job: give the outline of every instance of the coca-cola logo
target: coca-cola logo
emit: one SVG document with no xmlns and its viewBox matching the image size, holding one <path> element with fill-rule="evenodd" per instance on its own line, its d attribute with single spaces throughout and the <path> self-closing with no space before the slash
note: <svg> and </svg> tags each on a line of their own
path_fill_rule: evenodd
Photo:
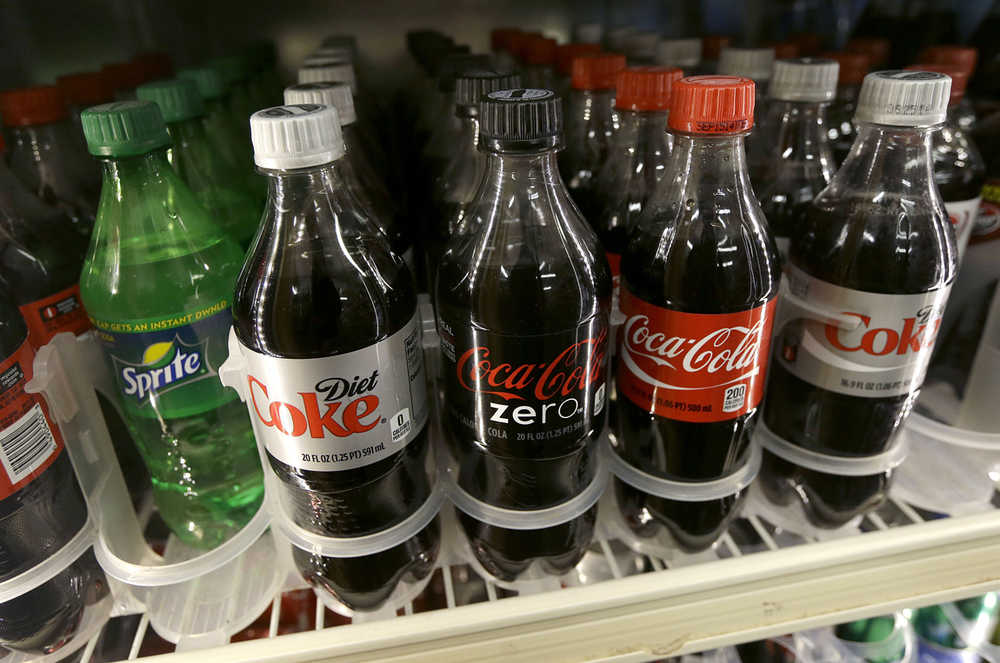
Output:
<svg viewBox="0 0 1000 663">
<path fill-rule="evenodd" d="M 248 383 L 252 406 L 258 419 L 264 426 L 271 427 L 290 437 L 299 437 L 307 434 L 314 439 L 323 439 L 327 434 L 342 438 L 372 430 L 382 420 L 379 411 L 380 400 L 378 395 L 370 393 L 378 384 L 378 370 L 367 377 L 355 376 L 350 379 L 339 377 L 331 377 L 318 381 L 312 392 L 298 392 L 293 402 L 271 399 L 268 385 L 258 377 L 248 376 Z"/>
<path fill-rule="evenodd" d="M 637 359 L 649 360 L 659 370 L 667 369 L 692 375 L 701 374 L 711 376 L 719 374 L 720 381 L 698 378 L 699 384 L 705 388 L 723 385 L 747 376 L 732 376 L 748 369 L 756 370 L 767 320 L 763 317 L 758 317 L 751 326 L 735 325 L 725 325 L 694 336 L 678 335 L 654 330 L 650 317 L 644 314 L 637 314 L 628 318 L 623 328 L 623 341 L 626 360 L 639 374 L 646 375 L 634 364 Z M 664 384 L 648 375 L 650 382 L 663 386 L 676 386 Z"/>
<path fill-rule="evenodd" d="M 856 317 L 860 320 L 863 331 L 858 339 L 859 330 L 846 331 L 833 324 L 826 324 L 825 329 L 825 336 L 830 345 L 843 352 L 861 352 L 872 356 L 901 355 L 916 353 L 933 346 L 941 323 L 941 316 L 936 314 L 937 306 L 929 305 L 920 309 L 912 316 L 901 319 L 897 326 L 872 327 L 872 316 L 860 313 L 845 311 L 844 315 Z"/>
<path fill-rule="evenodd" d="M 538 363 L 524 363 L 514 364 L 494 356 L 490 348 L 486 346 L 471 347 L 461 355 L 456 363 L 456 376 L 461 387 L 472 392 L 497 396 L 505 400 L 529 400 L 545 401 L 567 396 L 575 392 L 585 390 L 588 386 L 601 378 L 606 344 L 606 328 L 597 336 L 573 343 L 560 351 L 549 361 Z"/>
</svg>

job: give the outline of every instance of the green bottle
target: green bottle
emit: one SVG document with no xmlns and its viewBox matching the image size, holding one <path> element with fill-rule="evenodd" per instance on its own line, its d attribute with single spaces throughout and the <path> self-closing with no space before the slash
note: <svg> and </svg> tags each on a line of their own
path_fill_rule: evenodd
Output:
<svg viewBox="0 0 1000 663">
<path fill-rule="evenodd" d="M 103 186 L 96 222 L 80 281 L 82 299 L 97 332 L 116 381 L 126 419 L 152 477 L 155 501 L 165 522 L 184 543 L 205 548 L 214 547 L 243 527 L 258 510 L 263 494 L 261 465 L 247 412 L 236 393 L 221 386 L 216 372 L 226 358 L 232 291 L 244 256 L 239 246 L 214 222 L 166 159 L 170 138 L 157 105 L 146 101 L 126 101 L 91 107 L 80 116 L 90 152 L 103 162 Z"/>
<path fill-rule="evenodd" d="M 914 611 L 911 617 L 911 622 L 917 635 L 922 661 L 979 661 L 980 657 L 968 649 L 969 645 L 979 645 L 988 639 L 996 620 L 998 612 L 998 593 L 989 593 L 981 596 L 956 601 L 950 604 L 935 605 L 921 608 Z M 964 622 L 963 627 L 970 636 L 971 642 L 966 642 L 955 628 L 949 613 Z"/>
<path fill-rule="evenodd" d="M 203 101 L 206 114 L 206 123 L 209 129 L 209 138 L 221 153 L 235 166 L 241 171 L 253 170 L 252 150 L 249 142 L 242 137 L 240 128 L 236 125 L 225 103 L 225 95 L 226 87 L 220 75 L 214 68 L 206 67 L 184 69 L 178 72 L 178 77 L 190 80 L 194 82 Z"/>
<path fill-rule="evenodd" d="M 880 651 L 880 655 L 864 658 L 869 663 L 897 663 L 903 660 L 905 653 L 905 642 L 904 633 L 896 629 L 896 619 L 894 615 L 887 615 L 840 624 L 835 626 L 834 631 L 835 636 L 841 640 L 883 646 L 872 648 Z"/>
<path fill-rule="evenodd" d="M 257 106 L 258 101 L 254 97 L 251 81 L 253 73 L 251 64 L 247 58 L 237 55 L 232 55 L 214 59 L 209 64 L 218 72 L 228 89 L 227 104 L 230 112 L 234 120 L 244 134 L 246 140 L 250 141 L 250 117 L 253 113 L 263 108 Z"/>
<path fill-rule="evenodd" d="M 203 205 L 217 221 L 244 249 L 248 248 L 256 232 L 263 206 L 247 189 L 245 178 L 214 147 L 209 140 L 204 106 L 194 81 L 183 79 L 168 79 L 142 85 L 136 90 L 138 99 L 155 102 L 159 107 L 173 144 L 168 153 L 168 160 Z"/>
</svg>

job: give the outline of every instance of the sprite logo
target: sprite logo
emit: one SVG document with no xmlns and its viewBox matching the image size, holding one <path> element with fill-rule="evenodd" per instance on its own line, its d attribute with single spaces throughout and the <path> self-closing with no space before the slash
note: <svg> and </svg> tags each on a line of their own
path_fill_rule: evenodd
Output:
<svg viewBox="0 0 1000 663">
<path fill-rule="evenodd" d="M 140 405 L 146 404 L 151 394 L 160 395 L 215 373 L 205 360 L 205 349 L 207 340 L 195 345 L 186 344 L 176 335 L 173 340 L 154 343 L 144 349 L 140 364 L 127 362 L 117 357 L 112 357 L 120 387 L 124 395 L 134 397 Z"/>
</svg>

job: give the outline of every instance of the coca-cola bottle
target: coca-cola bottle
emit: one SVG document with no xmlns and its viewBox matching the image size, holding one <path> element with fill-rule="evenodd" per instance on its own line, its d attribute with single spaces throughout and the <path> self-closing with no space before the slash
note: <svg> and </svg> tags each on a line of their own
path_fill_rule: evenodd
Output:
<svg viewBox="0 0 1000 663">
<path fill-rule="evenodd" d="M 666 129 L 673 84 L 683 76 L 680 69 L 653 67 L 628 68 L 618 74 L 615 101 L 619 119 L 618 128 L 612 139 L 607 159 L 598 174 L 592 194 L 588 199 L 589 208 L 581 210 L 597 232 L 606 253 L 616 288 L 619 280 L 621 258 L 627 244 L 629 231 L 640 217 L 650 197 L 665 174 L 672 141 Z"/>
<path fill-rule="evenodd" d="M 729 47 L 731 42 L 731 37 L 724 35 L 706 35 L 702 37 L 702 59 L 700 68 L 694 73 L 705 74 L 713 74 L 717 72 L 718 65 L 722 50 Z"/>
<path fill-rule="evenodd" d="M 724 48 L 721 53 L 718 66 L 718 73 L 722 75 L 744 77 L 754 80 L 756 85 L 755 116 L 754 126 L 746 140 L 746 150 L 751 178 L 757 187 L 763 182 L 763 169 L 770 160 L 774 149 L 774 130 L 769 113 L 770 105 L 765 102 L 764 96 L 772 76 L 775 57 L 774 48 Z"/>
<path fill-rule="evenodd" d="M 847 42 L 844 47 L 845 52 L 859 53 L 867 56 L 869 65 L 873 69 L 880 69 L 884 67 L 888 64 L 892 48 L 889 40 L 882 37 L 854 37 Z"/>
<path fill-rule="evenodd" d="M 80 113 L 87 107 L 112 101 L 114 92 L 100 72 L 94 71 L 60 75 L 56 80 L 56 84 L 67 106 L 76 127 L 80 128 Z"/>
<path fill-rule="evenodd" d="M 457 487 L 478 502 L 526 514 L 560 505 L 582 494 L 598 478 L 595 442 L 604 424 L 611 276 L 598 239 L 576 210 L 557 171 L 556 156 L 561 134 L 561 101 L 549 90 L 519 89 L 492 92 L 480 102 L 480 149 L 486 153 L 487 173 L 465 215 L 471 231 L 455 236 L 441 260 L 436 287 L 436 306 L 441 346 L 444 399 L 442 413 L 448 449 L 457 467 Z M 537 560 L 545 571 L 558 575 L 569 571 L 582 557 L 591 540 L 597 513 L 596 505 L 569 521 L 536 529 L 511 529 L 490 525 L 460 511 L 459 520 L 481 565 L 501 580 L 515 580 Z"/>
<path fill-rule="evenodd" d="M 760 202 L 777 244 L 781 257 L 786 260 L 789 238 L 800 224 L 800 220 L 812 199 L 827 186 L 836 168 L 827 135 L 826 110 L 835 93 L 838 65 L 835 61 L 808 58 L 793 60 L 779 60 L 775 64 L 769 92 L 771 119 L 775 122 L 774 133 L 776 141 L 771 153 L 773 158 L 762 167 L 762 177 L 759 181 Z"/>
<path fill-rule="evenodd" d="M 556 46 L 555 59 L 555 78 L 552 89 L 565 101 L 571 92 L 572 70 L 572 63 L 575 58 L 600 53 L 600 45 L 596 43 L 585 43 L 575 42 Z"/>
<path fill-rule="evenodd" d="M 249 408 L 257 439 L 282 487 L 281 502 L 293 523 L 311 532 L 332 537 L 358 537 L 383 531 L 408 519 L 428 498 L 433 488 L 428 470 L 427 401 L 415 288 L 410 271 L 349 193 L 341 169 L 344 146 L 335 109 L 318 105 L 281 106 L 257 112 L 251 119 L 256 164 L 268 176 L 269 194 L 261 230 L 238 279 L 233 303 L 234 332 L 248 363 Z M 293 547 L 294 561 L 305 578 L 353 610 L 373 610 L 382 605 L 400 580 L 424 578 L 432 569 L 441 539 L 437 519 L 413 537 L 382 552 L 359 557 L 329 558 Z"/>
<path fill-rule="evenodd" d="M 553 39 L 540 36 L 535 36 L 527 40 L 524 50 L 524 66 L 521 72 L 525 85 L 535 88 L 552 89 L 555 83 L 555 64 L 557 41 Z"/>
<path fill-rule="evenodd" d="M 664 39 L 659 42 L 657 49 L 657 64 L 664 67 L 679 68 L 686 73 L 697 73 L 701 64 L 702 52 L 702 40 L 697 38 L 683 38 L 681 39 Z"/>
<path fill-rule="evenodd" d="M 429 291 L 433 293 L 438 264 L 451 238 L 463 224 L 468 205 L 472 202 L 486 170 L 486 155 L 479 150 L 480 126 L 478 114 L 479 101 L 483 95 L 493 91 L 518 88 L 520 81 L 519 75 L 491 72 L 471 72 L 456 77 L 456 115 L 462 121 L 462 133 L 456 150 L 436 182 L 432 196 L 432 210 L 429 222 L 429 232 L 425 239 Z"/>
<path fill-rule="evenodd" d="M 566 110 L 565 147 L 559 155 L 559 168 L 563 179 L 573 199 L 586 215 L 593 207 L 587 197 L 591 193 L 595 178 L 606 158 L 610 139 L 613 132 L 613 107 L 616 75 L 625 68 L 625 56 L 610 53 L 578 57 L 572 61 L 572 90 L 568 99 Z"/>
<path fill-rule="evenodd" d="M 612 448 L 624 462 L 650 475 L 676 481 L 707 482 L 728 476 L 749 461 L 750 436 L 761 399 L 780 270 L 775 246 L 750 185 L 744 151 L 744 138 L 753 125 L 755 85 L 751 79 L 721 76 L 695 76 L 675 82 L 669 121 L 674 143 L 666 174 L 634 231 L 622 259 L 621 308 L 624 317 L 616 373 L 618 425 Z M 742 502 L 743 492 L 708 501 L 684 502 L 654 496 L 615 479 L 616 498 L 628 526 L 642 536 L 653 522 L 667 527 L 683 550 L 701 550 L 717 539 Z"/>
<path fill-rule="evenodd" d="M 853 121 L 858 95 L 862 81 L 870 69 L 870 57 L 863 53 L 844 52 L 826 52 L 819 57 L 833 60 L 839 63 L 838 84 L 835 98 L 827 111 L 827 135 L 832 148 L 836 167 L 840 165 L 848 154 L 856 136 L 856 130 Z"/>
<path fill-rule="evenodd" d="M 826 189 L 817 196 L 791 240 L 786 270 L 790 295 L 806 302 L 810 313 L 788 306 L 783 328 L 777 333 L 763 420 L 772 434 L 787 443 L 821 456 L 867 458 L 890 452 L 921 386 L 956 266 L 955 235 L 934 180 L 931 152 L 932 133 L 945 119 L 951 81 L 947 76 L 931 72 L 885 71 L 867 75 L 861 88 L 855 119 L 859 133 L 849 155 Z M 850 477 L 803 467 L 766 452 L 762 486 L 771 499 L 783 504 L 801 495 L 807 517 L 816 526 L 836 527 L 882 502 L 891 477 L 891 465 L 871 474 Z"/>
</svg>

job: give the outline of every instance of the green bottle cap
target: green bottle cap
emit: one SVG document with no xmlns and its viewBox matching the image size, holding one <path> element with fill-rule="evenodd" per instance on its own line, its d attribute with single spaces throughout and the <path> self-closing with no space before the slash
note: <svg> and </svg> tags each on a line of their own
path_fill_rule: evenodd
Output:
<svg viewBox="0 0 1000 663">
<path fill-rule="evenodd" d="M 212 61 L 208 64 L 217 71 L 223 82 L 227 87 L 231 86 L 235 83 L 249 79 L 252 74 L 252 68 L 246 58 L 236 55 L 217 58 Z"/>
<path fill-rule="evenodd" d="M 168 124 L 182 121 L 202 116 L 205 112 L 204 105 L 194 81 L 187 79 L 168 79 L 142 85 L 136 91 L 138 99 L 154 102 L 158 105 L 164 120 Z"/>
<path fill-rule="evenodd" d="M 190 80 L 194 82 L 200 95 L 203 100 L 209 100 L 221 98 L 225 92 L 226 86 L 218 71 L 214 68 L 208 67 L 187 68 L 178 72 L 178 77 L 184 79 Z"/>
<path fill-rule="evenodd" d="M 90 153 L 96 156 L 124 157 L 145 154 L 155 149 L 169 145 L 171 141 L 158 105 L 149 101 L 122 101 L 91 107 L 81 113 L 81 122 Z"/>
</svg>

